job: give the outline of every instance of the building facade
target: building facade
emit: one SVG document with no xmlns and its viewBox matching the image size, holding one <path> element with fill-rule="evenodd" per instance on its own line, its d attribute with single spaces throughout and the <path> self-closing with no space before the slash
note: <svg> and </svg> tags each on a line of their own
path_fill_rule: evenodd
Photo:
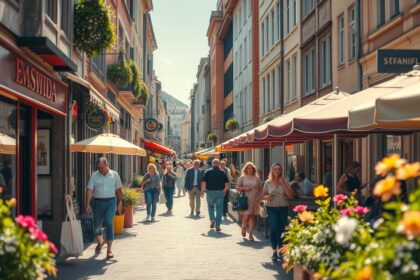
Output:
<svg viewBox="0 0 420 280">
<path fill-rule="evenodd" d="M 184 155 L 189 154 L 193 152 L 191 148 L 191 140 L 190 142 L 191 136 L 191 109 L 189 109 L 186 113 L 181 123 L 181 139 L 180 156 Z"/>
</svg>

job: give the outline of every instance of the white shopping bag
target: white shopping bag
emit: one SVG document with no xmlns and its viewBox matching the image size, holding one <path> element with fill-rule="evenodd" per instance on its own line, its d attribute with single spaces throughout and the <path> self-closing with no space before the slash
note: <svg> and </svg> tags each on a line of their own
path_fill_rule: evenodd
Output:
<svg viewBox="0 0 420 280">
<path fill-rule="evenodd" d="M 67 214 L 66 219 L 62 224 L 61 237 L 60 242 L 61 246 L 60 253 L 61 256 L 70 256 L 77 257 L 82 255 L 84 247 L 83 246 L 83 236 L 82 231 L 81 224 L 80 220 L 77 220 L 75 214 L 71 196 L 66 195 L 65 202 L 67 210 Z"/>
<path fill-rule="evenodd" d="M 162 190 L 159 196 L 159 204 L 163 204 L 167 202 L 165 195 L 163 191 Z"/>
</svg>

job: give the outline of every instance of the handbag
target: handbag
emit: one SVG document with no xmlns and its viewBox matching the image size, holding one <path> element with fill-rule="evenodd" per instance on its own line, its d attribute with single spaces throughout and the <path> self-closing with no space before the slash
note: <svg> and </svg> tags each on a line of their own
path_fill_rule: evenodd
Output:
<svg viewBox="0 0 420 280">
<path fill-rule="evenodd" d="M 159 196 L 159 204 L 165 204 L 167 201 L 165 195 L 163 191 L 162 190 Z"/>
<path fill-rule="evenodd" d="M 243 211 L 248 209 L 248 199 L 246 195 L 245 196 L 245 192 L 241 192 L 238 196 L 237 195 L 233 202 L 232 209 L 235 211 Z"/>
<path fill-rule="evenodd" d="M 80 220 L 77 220 L 75 215 L 74 210 L 73 204 L 71 196 L 66 195 L 65 200 L 67 211 L 67 215 L 65 220 L 62 224 L 61 235 L 60 241 L 61 247 L 60 256 L 70 256 L 77 257 L 82 255 L 84 250 L 83 243 L 83 235 Z"/>
<path fill-rule="evenodd" d="M 266 201 L 260 201 L 259 207 L 260 206 L 259 212 L 259 216 L 262 218 L 267 218 L 268 216 L 266 205 Z"/>
</svg>

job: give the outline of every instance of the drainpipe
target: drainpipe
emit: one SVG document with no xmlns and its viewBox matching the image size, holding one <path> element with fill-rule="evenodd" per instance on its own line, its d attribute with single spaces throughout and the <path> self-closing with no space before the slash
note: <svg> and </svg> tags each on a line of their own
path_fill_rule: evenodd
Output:
<svg viewBox="0 0 420 280">
<path fill-rule="evenodd" d="M 68 133 L 67 137 L 68 141 L 67 158 L 67 171 L 68 175 L 67 178 L 67 182 L 66 195 L 71 195 L 71 190 L 70 185 L 71 187 L 72 169 L 72 158 L 71 145 L 72 123 L 72 114 L 74 107 L 76 103 L 72 98 L 72 85 L 73 83 L 70 79 L 69 83 L 70 81 L 68 92 L 69 108 L 68 106 L 67 123 Z"/>
<path fill-rule="evenodd" d="M 356 52 L 357 66 L 356 68 L 357 86 L 356 90 L 359 91 L 362 89 L 362 67 L 359 61 L 361 57 L 361 6 L 361 0 L 356 0 L 355 8 L 356 14 L 356 28 L 355 28 L 357 44 L 356 47 Z"/>
<path fill-rule="evenodd" d="M 284 111 L 284 28 L 283 30 L 284 22 L 284 13 L 283 4 L 281 3 L 282 6 L 280 10 L 280 19 L 279 19 L 282 24 L 281 23 L 280 34 L 280 54 L 281 58 L 280 67 L 280 76 L 279 85 L 280 103 L 280 111 L 282 115 Z"/>
</svg>

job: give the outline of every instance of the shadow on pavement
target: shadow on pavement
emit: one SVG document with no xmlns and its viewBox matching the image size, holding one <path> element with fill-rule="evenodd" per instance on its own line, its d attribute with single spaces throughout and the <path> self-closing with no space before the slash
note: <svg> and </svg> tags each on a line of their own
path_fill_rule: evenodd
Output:
<svg viewBox="0 0 420 280">
<path fill-rule="evenodd" d="M 133 238 L 137 237 L 137 232 L 124 231 L 123 234 L 121 234 L 115 235 L 114 239 L 116 240 L 129 238 Z"/>
<path fill-rule="evenodd" d="M 109 266 L 119 262 L 114 259 L 95 259 L 98 255 L 95 254 L 94 256 L 88 259 L 75 259 L 73 258 L 66 261 L 58 263 L 58 273 L 57 278 L 46 278 L 49 279 L 71 280 L 78 279 L 86 279 L 90 276 L 97 276 L 104 275 Z"/>
<path fill-rule="evenodd" d="M 281 266 L 282 264 L 281 262 L 275 263 L 271 262 L 267 262 L 265 263 L 261 263 L 262 266 L 266 269 L 267 269 L 279 272 L 278 273 L 275 277 L 275 279 L 284 280 L 292 280 L 293 278 L 293 273 L 291 272 L 287 273 Z M 267 256 L 268 259 L 271 256 Z"/>
<path fill-rule="evenodd" d="M 247 239 L 243 238 L 243 241 L 241 242 L 237 242 L 238 245 L 251 248 L 254 249 L 263 249 L 269 246 L 267 244 L 266 242 L 258 241 L 251 241 Z"/>
<path fill-rule="evenodd" d="M 218 239 L 221 238 L 231 237 L 232 235 L 222 232 L 218 232 L 214 230 L 210 230 L 206 233 L 202 233 L 201 235 L 205 237 L 209 237 Z"/>
<path fill-rule="evenodd" d="M 193 215 L 195 216 L 185 216 L 186 219 L 197 220 L 199 220 L 206 217 L 204 216 L 197 216 Z"/>
</svg>

